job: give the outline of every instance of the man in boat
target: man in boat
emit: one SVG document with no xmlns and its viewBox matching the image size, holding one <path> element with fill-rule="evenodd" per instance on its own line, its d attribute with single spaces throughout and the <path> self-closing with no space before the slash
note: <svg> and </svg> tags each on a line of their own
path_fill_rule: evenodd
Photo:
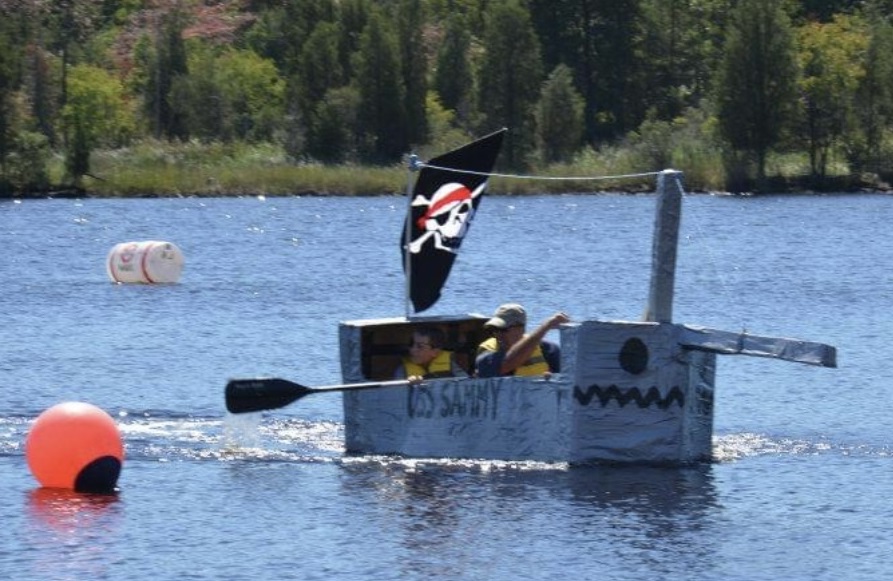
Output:
<svg viewBox="0 0 893 581">
<path fill-rule="evenodd" d="M 409 347 L 408 356 L 403 358 L 394 375 L 394 379 L 407 379 L 413 383 L 417 383 L 424 379 L 448 377 L 467 377 L 467 372 L 456 362 L 453 352 L 444 349 L 446 337 L 444 333 L 440 328 L 432 326 L 421 326 L 413 330 L 412 341 Z"/>
<path fill-rule="evenodd" d="M 477 377 L 518 376 L 547 376 L 560 371 L 560 350 L 557 344 L 543 340 L 547 332 L 571 320 L 565 313 L 559 312 L 548 318 L 529 334 L 525 333 L 527 319 L 525 310 L 520 304 L 502 304 L 484 326 L 492 331 L 493 336 L 482 343 L 478 348 L 475 365 Z"/>
</svg>

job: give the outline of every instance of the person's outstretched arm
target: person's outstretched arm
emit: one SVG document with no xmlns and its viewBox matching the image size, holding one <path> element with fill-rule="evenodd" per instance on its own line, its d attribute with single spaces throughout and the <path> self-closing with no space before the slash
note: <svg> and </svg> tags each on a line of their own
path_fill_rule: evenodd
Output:
<svg viewBox="0 0 893 581">
<path fill-rule="evenodd" d="M 529 359 L 535 349 L 543 339 L 548 331 L 558 328 L 561 324 L 569 322 L 570 318 L 563 312 L 558 312 L 547 319 L 542 323 L 532 332 L 527 334 L 508 350 L 501 364 L 500 371 L 503 374 L 511 373 Z"/>
</svg>

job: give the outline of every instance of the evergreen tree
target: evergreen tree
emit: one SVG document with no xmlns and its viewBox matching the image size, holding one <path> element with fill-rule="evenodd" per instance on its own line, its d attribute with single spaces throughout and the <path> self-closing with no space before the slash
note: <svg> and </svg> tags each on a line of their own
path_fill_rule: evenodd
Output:
<svg viewBox="0 0 893 581">
<path fill-rule="evenodd" d="M 284 35 L 285 41 L 280 58 L 280 74 L 286 81 L 286 113 L 283 125 L 285 134 L 286 150 L 292 158 L 297 159 L 303 155 L 309 128 L 312 123 L 312 110 L 316 103 L 312 96 L 308 96 L 307 88 L 315 81 L 306 75 L 304 68 L 309 66 L 315 74 L 317 62 L 307 65 L 304 61 L 308 55 L 304 51 L 305 46 L 315 31 L 324 24 L 338 22 L 338 7 L 334 0 L 287 0 L 284 4 L 283 23 L 277 24 Z M 314 86 L 310 91 L 319 98 L 328 87 L 327 74 L 321 88 Z M 329 31 L 327 30 L 318 35 L 313 43 L 325 44 Z"/>
<path fill-rule="evenodd" d="M 709 75 L 711 45 L 704 38 L 707 27 L 692 4 L 701 4 L 695 0 L 646 0 L 642 2 L 644 73 L 650 82 L 646 100 L 650 109 L 661 119 L 671 120 L 681 115 L 685 109 L 699 105 L 708 92 L 705 82 Z"/>
<path fill-rule="evenodd" d="M 644 34 L 640 0 L 530 0 L 531 10 L 537 15 L 535 22 L 546 45 L 547 66 L 552 67 L 564 63 L 573 70 L 576 83 L 585 100 L 586 139 L 592 143 L 605 139 L 615 139 L 636 128 L 644 117 L 648 104 L 647 86 L 653 79 L 647 79 L 645 65 L 641 57 Z"/>
<path fill-rule="evenodd" d="M 426 98 L 428 91 L 428 83 L 427 79 L 428 65 L 423 34 L 425 19 L 424 5 L 421 0 L 400 0 L 397 15 L 397 29 L 403 80 L 405 88 L 405 106 L 407 130 L 407 140 L 412 144 L 420 145 L 428 141 L 428 126 L 426 116 Z"/>
<path fill-rule="evenodd" d="M 579 148 L 583 133 L 583 100 L 573 85 L 572 73 L 566 65 L 559 65 L 553 71 L 544 85 L 536 112 L 538 145 L 544 162 L 549 163 L 569 161 L 574 152 Z"/>
<path fill-rule="evenodd" d="M 12 151 L 15 138 L 14 130 L 15 112 L 13 105 L 13 96 L 18 86 L 23 57 L 19 44 L 15 43 L 12 15 L 0 10 L 0 66 L 0 190 L 4 189 L 3 185 L 5 173 L 5 165 L 7 157 Z"/>
<path fill-rule="evenodd" d="M 370 14 L 369 20 L 360 40 L 360 49 L 357 54 L 356 79 L 360 98 L 359 113 L 359 125 L 364 128 L 364 148 L 363 155 L 366 160 L 378 163 L 392 163 L 408 150 L 405 110 L 405 87 L 403 83 L 398 43 L 393 24 L 376 8 Z"/>
<path fill-rule="evenodd" d="M 60 110 L 58 94 L 60 93 L 60 85 L 53 82 L 53 76 L 54 64 L 59 62 L 47 51 L 38 45 L 34 45 L 29 48 L 27 59 L 30 65 L 29 79 L 32 110 L 38 130 L 45 136 L 52 147 L 56 147 L 60 140 L 57 129 L 58 117 Z"/>
<path fill-rule="evenodd" d="M 340 163 L 353 159 L 357 146 L 355 137 L 360 133 L 357 126 L 357 120 L 359 104 L 359 95 L 353 87 L 345 86 L 329 90 L 324 98 L 320 101 L 314 114 L 314 130 L 309 136 L 307 148 L 310 155 L 325 163 Z"/>
<path fill-rule="evenodd" d="M 57 52 L 61 59 L 60 107 L 64 107 L 67 99 L 67 78 L 69 66 L 76 64 L 77 60 L 74 56 L 80 51 L 93 31 L 95 22 L 99 16 L 100 8 L 98 0 L 54 0 L 45 4 L 43 8 L 46 12 L 45 29 L 48 34 L 51 49 Z"/>
<path fill-rule="evenodd" d="M 859 128 L 859 137 L 852 144 L 850 150 L 851 161 L 857 170 L 879 173 L 885 169 L 883 145 L 885 133 L 889 131 L 893 122 L 893 27 L 885 17 L 873 10 L 869 12 L 871 32 L 862 67 L 864 73 L 859 82 L 856 92 L 856 115 Z"/>
<path fill-rule="evenodd" d="M 798 11 L 806 21 L 830 22 L 836 14 L 840 14 L 849 13 L 863 3 L 863 0 L 800 0 L 796 3 L 798 6 Z"/>
<path fill-rule="evenodd" d="M 333 23 L 325 22 L 318 25 L 307 40 L 301 53 L 300 70 L 301 82 L 299 86 L 301 115 L 307 128 L 307 149 L 310 156 L 329 161 L 334 157 L 327 149 L 333 139 L 328 117 L 322 120 L 319 116 L 320 112 L 330 115 L 335 108 L 326 108 L 323 103 L 329 91 L 344 84 L 338 47 L 341 34 L 338 26 Z"/>
<path fill-rule="evenodd" d="M 728 28 L 724 55 L 717 77 L 717 114 L 721 132 L 733 148 L 751 153 L 756 159 L 758 180 L 764 180 L 767 154 L 780 140 L 786 127 L 790 122 L 795 105 L 797 74 L 793 34 L 789 18 L 780 5 L 773 0 L 741 0 L 733 10 Z"/>
<path fill-rule="evenodd" d="M 205 142 L 220 141 L 229 141 L 235 138 L 229 122 L 232 116 L 221 94 L 217 63 L 217 53 L 206 43 L 194 43 L 189 50 L 188 64 L 189 74 L 177 76 L 172 83 L 170 100 L 176 112 L 183 120 L 185 131 L 190 137 Z"/>
<path fill-rule="evenodd" d="M 615 139 L 638 127 L 645 116 L 649 99 L 648 83 L 652 81 L 647 78 L 643 60 L 640 56 L 643 33 L 639 0 L 615 0 L 598 3 L 598 20 L 592 41 L 595 54 L 595 86 L 596 114 L 594 130 L 596 138 Z"/>
<path fill-rule="evenodd" d="M 534 146 L 534 107 L 542 78 L 542 70 L 539 43 L 533 28 L 529 11 L 516 0 L 501 0 L 491 4 L 487 16 L 487 23 L 483 43 L 485 53 L 480 72 L 479 103 L 487 125 L 481 131 L 486 132 L 503 127 L 509 128 L 502 150 L 503 158 L 511 168 L 522 168 L 527 162 L 527 158 Z"/>
<path fill-rule="evenodd" d="M 183 33 L 188 21 L 188 15 L 178 7 L 162 17 L 155 30 L 154 51 L 146 54 L 149 59 L 143 90 L 144 111 L 155 136 L 179 139 L 187 138 L 187 127 L 182 115 L 173 104 L 175 79 L 188 73 L 188 63 Z"/>
<path fill-rule="evenodd" d="M 294 73 L 298 65 L 303 47 L 311 34 L 319 24 L 325 22 L 334 23 L 338 21 L 338 4 L 333 0 L 282 0 L 258 7 L 259 13 L 257 21 L 245 35 L 249 46 L 265 57 L 273 60 L 284 77 Z"/>
<path fill-rule="evenodd" d="M 300 105 L 302 113 L 309 127 L 312 127 L 313 112 L 328 90 L 343 85 L 341 66 L 338 52 L 339 30 L 336 24 L 329 22 L 323 22 L 318 25 L 308 38 L 303 47 L 298 64 L 300 83 L 298 90 L 300 95 Z"/>
<path fill-rule="evenodd" d="M 354 79 L 353 59 L 360 47 L 360 37 L 368 21 L 370 10 L 370 0 L 342 0 L 339 4 L 340 12 L 339 27 L 340 31 L 339 50 L 339 57 L 341 61 L 341 69 L 345 79 Z"/>
<path fill-rule="evenodd" d="M 446 21 L 444 37 L 439 49 L 433 84 L 442 105 L 448 109 L 455 111 L 459 119 L 469 119 L 470 101 L 473 95 L 473 86 L 474 80 L 469 57 L 469 52 L 471 44 L 471 35 L 468 31 L 463 16 L 452 12 Z"/>
</svg>

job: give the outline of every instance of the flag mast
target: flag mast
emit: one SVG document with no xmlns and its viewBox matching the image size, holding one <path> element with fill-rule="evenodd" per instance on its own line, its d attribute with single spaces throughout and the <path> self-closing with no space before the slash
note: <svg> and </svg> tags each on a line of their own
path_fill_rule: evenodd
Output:
<svg viewBox="0 0 893 581">
<path fill-rule="evenodd" d="M 403 242 L 404 271 L 405 279 L 405 317 L 408 321 L 411 315 L 411 262 L 411 248 L 410 248 L 412 229 L 412 211 L 413 173 L 419 171 L 420 165 L 418 156 L 414 154 L 410 154 L 408 161 L 407 184 L 406 188 L 407 208 L 404 231 Z"/>
</svg>

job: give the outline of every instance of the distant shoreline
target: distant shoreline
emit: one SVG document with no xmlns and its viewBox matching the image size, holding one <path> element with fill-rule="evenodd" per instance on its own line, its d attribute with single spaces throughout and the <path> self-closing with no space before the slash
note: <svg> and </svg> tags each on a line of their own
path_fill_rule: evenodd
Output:
<svg viewBox="0 0 893 581">
<path fill-rule="evenodd" d="M 271 197 L 372 197 L 405 195 L 405 176 L 392 176 L 378 174 L 367 184 L 359 177 L 350 182 L 332 183 L 327 177 L 316 176 L 310 179 L 294 180 L 299 183 L 293 190 L 287 186 L 288 180 L 279 181 L 274 189 L 259 184 L 255 187 L 242 182 L 232 188 L 217 183 L 207 184 L 183 184 L 183 190 L 171 189 L 171 182 L 167 182 L 165 187 L 153 187 L 161 184 L 143 184 L 117 194 L 114 181 L 103 181 L 97 189 L 80 187 L 52 187 L 7 195 L 0 194 L 0 199 L 81 199 L 170 198 Z M 686 193 L 734 196 L 862 194 L 892 194 L 893 188 L 889 183 L 874 174 L 859 176 L 830 176 L 823 178 L 808 176 L 774 176 L 766 178 L 759 183 L 754 179 L 742 179 L 724 189 L 714 189 L 686 180 L 685 189 Z M 520 189 L 516 183 L 509 183 L 498 177 L 493 177 L 487 195 L 496 196 L 557 195 L 568 194 L 640 194 L 654 192 L 654 183 L 651 178 L 621 185 L 602 183 L 600 188 L 589 189 L 579 183 L 574 186 L 562 188 L 553 183 L 536 185 L 524 184 Z"/>
</svg>

